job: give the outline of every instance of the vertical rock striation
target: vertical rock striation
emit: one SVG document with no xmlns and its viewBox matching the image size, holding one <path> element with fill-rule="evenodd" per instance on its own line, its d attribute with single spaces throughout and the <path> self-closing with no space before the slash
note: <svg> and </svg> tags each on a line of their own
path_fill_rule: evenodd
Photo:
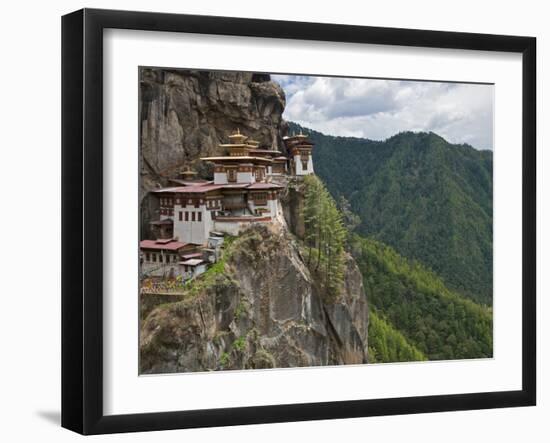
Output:
<svg viewBox="0 0 550 443">
<path fill-rule="evenodd" d="M 160 373 L 233 369 L 248 369 L 358 364 L 367 362 L 367 345 L 368 307 L 361 276 L 353 259 L 348 256 L 345 283 L 336 301 L 325 302 L 301 257 L 297 242 L 284 226 L 273 230 L 262 224 L 250 229 L 234 242 L 224 271 L 199 292 L 181 301 L 160 306 L 153 310 L 142 324 L 141 339 L 141 373 Z"/>
<path fill-rule="evenodd" d="M 302 215 L 303 193 L 297 180 L 286 180 L 286 192 L 282 201 L 286 221 L 276 226 L 254 226 L 234 241 L 222 270 L 201 277 L 188 294 L 171 301 L 162 299 L 142 300 L 142 319 L 140 327 L 140 373 L 165 373 L 229 369 L 315 366 L 363 363 L 367 362 L 367 341 L 368 309 L 361 276 L 353 259 L 348 256 L 345 282 L 341 294 L 333 301 L 325 301 L 300 254 L 299 240 L 304 232 Z M 285 102 L 284 90 L 264 74 L 188 71 L 144 68 L 140 70 L 140 175 L 141 223 L 143 236 L 147 235 L 148 223 L 156 209 L 154 199 L 147 198 L 148 191 L 168 184 L 183 165 L 193 165 L 203 178 L 212 174 L 198 158 L 220 154 L 218 144 L 226 141 L 226 135 L 236 128 L 262 145 L 286 151 L 281 139 L 288 127 L 282 118 Z"/>
</svg>

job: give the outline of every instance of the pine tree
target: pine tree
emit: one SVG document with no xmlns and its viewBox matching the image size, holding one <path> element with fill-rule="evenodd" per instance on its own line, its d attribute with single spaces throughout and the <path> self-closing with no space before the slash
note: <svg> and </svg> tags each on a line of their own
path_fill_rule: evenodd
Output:
<svg viewBox="0 0 550 443">
<path fill-rule="evenodd" d="M 344 245 L 347 237 L 347 232 L 344 226 L 341 215 L 334 201 L 322 183 L 317 177 L 311 175 L 304 178 L 305 188 L 305 193 L 303 213 L 305 228 L 305 243 L 308 250 L 307 262 L 310 270 L 318 276 L 324 293 L 328 300 L 332 300 L 338 296 L 344 279 L 345 259 Z"/>
</svg>

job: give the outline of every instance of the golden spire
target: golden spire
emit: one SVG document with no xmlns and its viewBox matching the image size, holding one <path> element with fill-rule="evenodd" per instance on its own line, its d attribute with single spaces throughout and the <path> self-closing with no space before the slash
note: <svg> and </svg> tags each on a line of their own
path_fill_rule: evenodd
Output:
<svg viewBox="0 0 550 443">
<path fill-rule="evenodd" d="M 247 138 L 246 136 L 240 133 L 240 128 L 237 127 L 235 132 L 232 134 L 228 136 L 232 144 L 240 144 L 244 143 Z"/>
</svg>

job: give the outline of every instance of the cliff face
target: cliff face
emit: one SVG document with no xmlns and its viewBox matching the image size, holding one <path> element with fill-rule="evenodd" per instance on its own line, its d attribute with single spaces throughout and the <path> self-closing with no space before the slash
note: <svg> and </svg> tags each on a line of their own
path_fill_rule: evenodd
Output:
<svg viewBox="0 0 550 443">
<path fill-rule="evenodd" d="M 141 158 L 142 185 L 146 191 L 154 188 L 157 182 L 176 176 L 182 165 L 195 164 L 198 170 L 206 174 L 205 165 L 197 160 L 202 156 L 220 154 L 218 143 L 227 143 L 227 135 L 238 128 L 249 137 L 259 141 L 264 146 L 282 148 L 281 135 L 282 114 L 285 104 L 285 96 L 281 87 L 266 75 L 247 73 L 210 72 L 179 70 L 153 69 L 143 68 L 140 73 L 140 86 L 141 100 L 140 104 Z"/>
<path fill-rule="evenodd" d="M 223 271 L 211 277 L 209 283 L 180 301 L 159 306 L 150 313 L 142 324 L 141 335 L 141 373 L 160 373 L 233 369 L 313 366 L 366 363 L 367 359 L 367 341 L 368 309 L 361 276 L 353 259 L 348 257 L 344 288 L 335 301 L 325 302 L 302 259 L 297 243 L 284 226 L 276 228 L 258 225 L 248 230 L 231 245 Z"/>
<path fill-rule="evenodd" d="M 221 154 L 218 144 L 227 142 L 227 135 L 238 128 L 249 137 L 258 141 L 263 146 L 272 147 L 284 151 L 284 145 L 281 138 L 286 126 L 282 119 L 285 102 L 284 90 L 264 74 L 173 70 L 150 68 L 141 68 L 140 73 L 140 192 L 142 238 L 149 236 L 149 224 L 157 208 L 154 200 L 147 198 L 147 192 L 161 186 L 167 186 L 169 178 L 176 178 L 183 165 L 192 166 L 204 177 L 211 176 L 210 166 L 200 161 L 200 157 Z"/>
<path fill-rule="evenodd" d="M 147 296 L 141 301 L 140 366 L 141 373 L 163 373 L 228 369 L 287 367 L 366 363 L 368 309 L 361 276 L 353 259 L 347 256 L 345 283 L 339 296 L 330 301 L 324 299 L 302 258 L 296 238 L 303 238 L 304 226 L 301 213 L 303 194 L 298 181 L 282 179 L 286 188 L 281 200 L 286 221 L 274 227 L 259 226 L 252 228 L 234 241 L 223 260 L 196 281 L 186 294 L 178 296 Z M 147 192 L 175 177 L 182 165 L 192 164 L 204 178 L 211 173 L 198 158 L 219 153 L 218 146 L 235 127 L 262 144 L 285 151 L 281 138 L 287 129 L 282 117 L 285 102 L 284 93 L 279 85 L 269 80 L 269 76 L 256 74 L 143 69 L 140 75 L 141 98 L 141 217 L 142 235 L 147 236 L 148 223 L 155 209 L 155 199 L 147 199 Z"/>
</svg>

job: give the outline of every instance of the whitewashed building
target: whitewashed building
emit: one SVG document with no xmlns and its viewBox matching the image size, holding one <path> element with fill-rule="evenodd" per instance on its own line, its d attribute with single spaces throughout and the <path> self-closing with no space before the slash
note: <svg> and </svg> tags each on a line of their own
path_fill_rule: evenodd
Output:
<svg viewBox="0 0 550 443">
<path fill-rule="evenodd" d="M 175 277 L 179 272 L 179 263 L 182 257 L 186 253 L 191 253 L 196 251 L 196 245 L 185 243 L 171 239 L 160 239 L 156 240 L 142 240 L 140 243 L 140 252 L 141 272 L 146 276 Z"/>
<path fill-rule="evenodd" d="M 290 172 L 292 175 L 301 176 L 312 174 L 314 173 L 312 156 L 313 144 L 309 139 L 307 135 L 301 134 L 285 137 L 284 136 L 284 141 L 289 152 L 290 158 Z"/>
<path fill-rule="evenodd" d="M 207 157 L 201 159 L 214 165 L 214 181 L 197 180 L 193 171 L 187 169 L 182 172 L 182 179 L 173 179 L 172 182 L 179 185 L 152 191 L 159 199 L 159 219 L 151 223 L 152 227 L 162 232 L 164 236 L 171 237 L 182 243 L 206 246 L 211 232 L 216 231 L 236 236 L 245 228 L 254 223 L 270 223 L 282 214 L 279 199 L 282 186 L 273 182 L 275 176 L 291 174 L 301 176 L 313 173 L 312 144 L 304 134 L 284 138 L 289 155 L 285 157 L 276 149 L 261 149 L 258 142 L 249 139 L 238 131 L 229 136 L 230 143 L 218 145 L 227 155 Z"/>
</svg>

